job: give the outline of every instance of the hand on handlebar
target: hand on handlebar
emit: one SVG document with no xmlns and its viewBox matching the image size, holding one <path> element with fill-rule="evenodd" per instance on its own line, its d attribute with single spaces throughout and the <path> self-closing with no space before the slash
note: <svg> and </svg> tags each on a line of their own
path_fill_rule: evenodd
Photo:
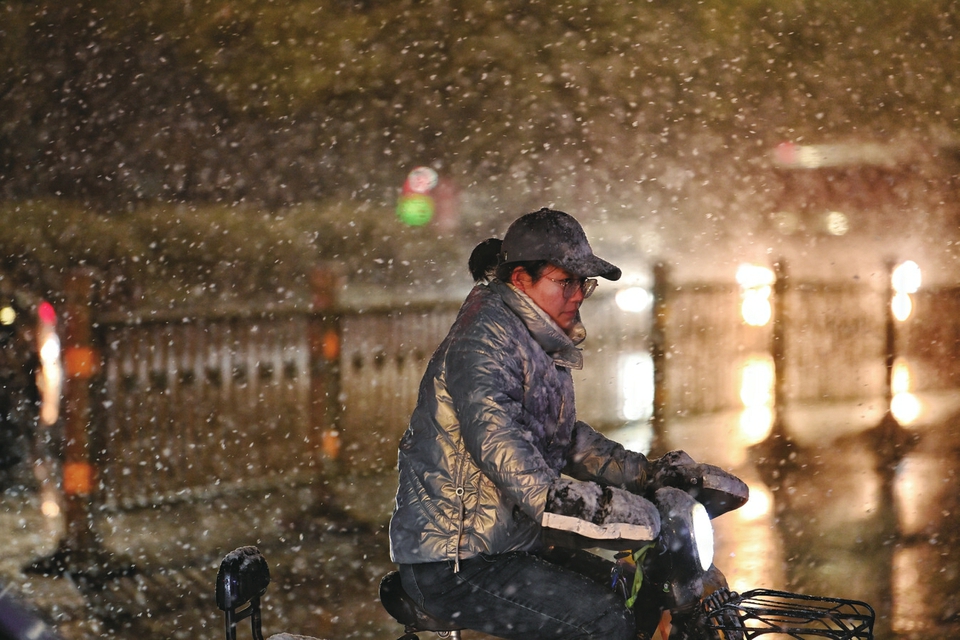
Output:
<svg viewBox="0 0 960 640">
<path fill-rule="evenodd" d="M 649 478 L 649 489 L 655 490 L 664 487 L 675 487 L 687 491 L 700 485 L 702 473 L 700 465 L 682 450 L 676 450 L 668 453 L 657 459 L 651 461 L 651 472 Z"/>
<path fill-rule="evenodd" d="M 555 480 L 548 493 L 546 512 L 575 518 L 598 525 L 617 523 L 644 525 L 659 529 L 659 515 L 655 506 L 643 497 L 615 487 L 602 487 L 594 482 L 562 477 Z"/>
</svg>

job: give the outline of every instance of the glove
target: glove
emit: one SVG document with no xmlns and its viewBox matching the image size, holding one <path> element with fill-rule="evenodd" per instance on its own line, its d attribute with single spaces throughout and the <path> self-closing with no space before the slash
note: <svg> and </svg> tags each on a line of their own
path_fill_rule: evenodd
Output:
<svg viewBox="0 0 960 640">
<path fill-rule="evenodd" d="M 613 487 L 604 487 L 603 496 L 594 521 L 602 525 L 618 523 L 633 525 L 649 526 L 655 522 L 659 530 L 659 511 L 652 503 L 642 497 L 627 491 Z"/>
<path fill-rule="evenodd" d="M 651 462 L 650 487 L 654 490 L 664 487 L 674 487 L 687 491 L 700 485 L 702 473 L 701 466 L 682 450 L 677 450 L 670 452 Z"/>
<path fill-rule="evenodd" d="M 602 487 L 598 484 L 561 477 L 554 481 L 548 492 L 547 502 L 542 524 L 545 528 L 571 534 L 576 538 L 571 546 L 600 547 L 617 550 L 635 548 L 656 538 L 660 529 L 660 517 L 657 508 L 643 497 L 612 487 Z"/>
<path fill-rule="evenodd" d="M 548 491 L 546 511 L 555 514 L 593 522 L 599 510 L 603 495 L 603 490 L 596 482 L 580 481 L 564 477 L 554 480 Z"/>
</svg>

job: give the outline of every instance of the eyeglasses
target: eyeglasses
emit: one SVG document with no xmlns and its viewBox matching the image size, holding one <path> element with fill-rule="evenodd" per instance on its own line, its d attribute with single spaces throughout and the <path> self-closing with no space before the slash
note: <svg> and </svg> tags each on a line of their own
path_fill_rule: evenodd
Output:
<svg viewBox="0 0 960 640">
<path fill-rule="evenodd" d="M 578 290 L 582 293 L 584 299 L 589 297 L 595 290 L 598 284 L 597 280 L 592 278 L 584 279 L 576 278 L 556 279 L 544 276 L 549 280 L 561 286 L 564 299 L 572 298 Z"/>
</svg>

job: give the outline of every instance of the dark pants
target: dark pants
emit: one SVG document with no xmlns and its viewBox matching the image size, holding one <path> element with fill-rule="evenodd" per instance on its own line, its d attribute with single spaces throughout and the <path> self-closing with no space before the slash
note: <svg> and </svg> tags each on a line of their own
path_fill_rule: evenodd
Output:
<svg viewBox="0 0 960 640">
<path fill-rule="evenodd" d="M 562 565 L 541 556 L 523 552 L 474 557 L 460 562 L 460 571 L 455 573 L 452 561 L 399 566 L 403 587 L 424 609 L 436 617 L 455 621 L 465 628 L 508 639 L 534 640 L 539 638 L 625 640 L 637 637 L 633 615 L 625 606 L 622 598 L 608 585 L 610 564 L 594 556 L 603 565 L 578 564 L 576 572 L 564 559 Z"/>
</svg>

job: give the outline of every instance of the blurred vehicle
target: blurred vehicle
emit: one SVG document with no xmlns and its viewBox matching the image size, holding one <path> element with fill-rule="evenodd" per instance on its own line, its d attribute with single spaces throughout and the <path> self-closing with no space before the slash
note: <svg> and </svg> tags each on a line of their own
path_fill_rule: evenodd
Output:
<svg viewBox="0 0 960 640">
<path fill-rule="evenodd" d="M 56 329 L 56 315 L 50 303 L 21 292 L 5 292 L 0 298 L 0 490 L 47 484 L 49 462 L 54 455 L 47 453 L 52 437 L 51 428 L 58 422 L 62 375 L 59 341 Z"/>
<path fill-rule="evenodd" d="M 9 588 L 0 588 L 0 640 L 63 640 L 61 636 L 46 622 L 34 608 L 18 600 L 9 592 Z"/>
</svg>

